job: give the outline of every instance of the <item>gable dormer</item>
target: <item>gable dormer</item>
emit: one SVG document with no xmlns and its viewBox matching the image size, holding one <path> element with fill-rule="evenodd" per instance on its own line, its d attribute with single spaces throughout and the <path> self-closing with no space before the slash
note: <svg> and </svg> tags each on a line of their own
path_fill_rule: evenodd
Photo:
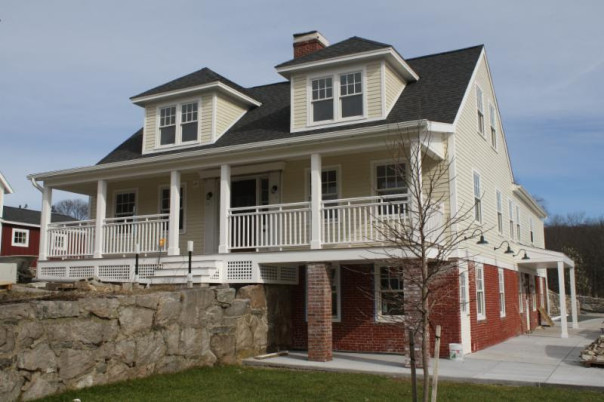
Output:
<svg viewBox="0 0 604 402">
<path fill-rule="evenodd" d="M 145 120 L 143 128 L 143 141 L 142 150 L 143 154 L 178 148 L 183 148 L 214 143 L 252 107 L 261 106 L 259 102 L 249 95 L 245 89 L 208 68 L 207 67 L 142 93 L 131 98 L 132 102 L 145 108 Z"/>
<path fill-rule="evenodd" d="M 386 118 L 408 82 L 418 81 L 419 77 L 392 46 L 358 37 L 353 37 L 330 46 L 323 36 L 317 31 L 294 35 L 294 59 L 276 66 L 277 71 L 291 82 L 291 108 L 290 127 L 293 132 L 380 120 Z"/>
</svg>

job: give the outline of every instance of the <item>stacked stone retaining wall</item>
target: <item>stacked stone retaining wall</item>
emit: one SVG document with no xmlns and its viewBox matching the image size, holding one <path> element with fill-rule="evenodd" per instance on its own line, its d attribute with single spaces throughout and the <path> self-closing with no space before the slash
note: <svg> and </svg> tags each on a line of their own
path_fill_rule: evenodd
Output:
<svg viewBox="0 0 604 402">
<path fill-rule="evenodd" d="M 195 366 L 206 366 L 237 363 L 243 358 L 266 352 L 268 332 L 266 296 L 262 285 L 251 285 L 237 290 L 227 287 L 199 288 L 168 292 L 158 292 L 133 295 L 86 298 L 70 301 L 35 301 L 0 306 L 0 401 L 29 400 L 62 391 L 146 376 L 158 373 L 175 372 Z"/>
</svg>

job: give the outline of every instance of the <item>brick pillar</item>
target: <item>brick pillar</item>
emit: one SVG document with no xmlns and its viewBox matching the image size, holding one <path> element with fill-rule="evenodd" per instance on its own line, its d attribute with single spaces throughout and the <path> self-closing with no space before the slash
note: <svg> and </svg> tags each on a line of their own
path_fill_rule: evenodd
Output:
<svg viewBox="0 0 604 402">
<path fill-rule="evenodd" d="M 323 263 L 307 264 L 307 296 L 308 344 L 308 360 L 323 362 L 332 360 L 332 310 L 331 303 L 332 295 L 329 271 L 329 264 Z"/>
</svg>

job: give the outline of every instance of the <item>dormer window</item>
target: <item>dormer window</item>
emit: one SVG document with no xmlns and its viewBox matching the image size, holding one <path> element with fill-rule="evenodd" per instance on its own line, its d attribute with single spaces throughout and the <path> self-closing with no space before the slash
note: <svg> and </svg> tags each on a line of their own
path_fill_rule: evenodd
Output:
<svg viewBox="0 0 604 402">
<path fill-rule="evenodd" d="M 189 102 L 174 105 L 164 106 L 159 108 L 159 146 L 179 145 L 198 141 L 198 102 Z"/>
<path fill-rule="evenodd" d="M 364 116 L 363 95 L 363 74 L 359 71 L 319 77 L 311 80 L 311 110 L 310 123 L 336 122 L 362 117 Z"/>
</svg>

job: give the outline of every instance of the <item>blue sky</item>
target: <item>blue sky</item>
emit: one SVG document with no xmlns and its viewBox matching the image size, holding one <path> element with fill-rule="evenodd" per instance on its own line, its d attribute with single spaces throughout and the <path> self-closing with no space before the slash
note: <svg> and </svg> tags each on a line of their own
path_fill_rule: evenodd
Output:
<svg viewBox="0 0 604 402">
<path fill-rule="evenodd" d="M 282 1 L 160 1 L 4 0 L 0 5 L 0 169 L 17 192 L 6 198 L 7 205 L 25 204 L 39 209 L 40 195 L 25 178 L 27 174 L 94 164 L 142 125 L 142 109 L 130 103 L 129 97 L 167 81 L 206 66 L 246 87 L 281 81 L 273 66 L 292 57 L 292 33 L 318 29 L 332 44 L 355 35 L 391 44 L 407 58 L 485 43 L 516 179 L 535 195 L 544 199 L 551 215 L 582 211 L 589 216 L 604 216 L 604 165 L 602 154 L 604 147 L 604 23 L 604 2 L 599 0 L 563 1 L 381 1 L 363 2 L 350 0 L 290 2 Z M 58 194 L 56 200 L 71 194 Z"/>
</svg>

